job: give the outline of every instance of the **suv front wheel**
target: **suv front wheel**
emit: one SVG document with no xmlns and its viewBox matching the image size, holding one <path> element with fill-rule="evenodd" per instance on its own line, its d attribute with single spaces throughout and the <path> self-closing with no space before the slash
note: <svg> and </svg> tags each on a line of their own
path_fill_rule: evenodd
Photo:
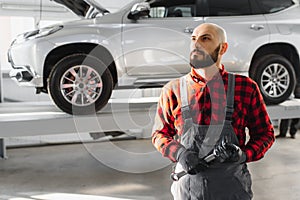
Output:
<svg viewBox="0 0 300 200">
<path fill-rule="evenodd" d="M 106 105 L 111 95 L 113 87 L 113 80 L 110 72 L 102 61 L 95 57 L 85 54 L 73 54 L 63 58 L 55 65 L 50 74 L 48 81 L 48 90 L 55 104 L 62 110 L 70 114 L 79 115 L 88 114 L 92 114 L 98 111 Z"/>
<path fill-rule="evenodd" d="M 253 72 L 252 77 L 257 83 L 263 96 L 264 100 L 267 104 L 278 104 L 288 99 L 292 93 L 295 87 L 296 79 L 295 72 L 292 65 L 290 61 L 284 57 L 280 55 L 273 54 L 271 55 L 267 55 L 262 57 L 254 63 L 254 68 Z"/>
</svg>

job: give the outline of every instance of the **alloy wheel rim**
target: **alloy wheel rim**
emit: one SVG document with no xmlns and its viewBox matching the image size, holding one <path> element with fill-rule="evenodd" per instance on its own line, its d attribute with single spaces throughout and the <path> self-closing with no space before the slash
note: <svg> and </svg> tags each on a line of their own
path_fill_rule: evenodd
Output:
<svg viewBox="0 0 300 200">
<path fill-rule="evenodd" d="M 97 71 L 93 68 L 85 65 L 78 65 L 70 68 L 64 73 L 61 79 L 60 84 L 60 89 L 63 96 L 68 102 L 75 106 L 79 106 L 81 107 L 90 105 L 96 102 L 100 96 L 102 92 L 103 86 L 103 82 L 101 77 Z"/>
<path fill-rule="evenodd" d="M 273 63 L 269 65 L 268 65 L 263 72 L 261 78 L 262 91 L 269 96 L 273 98 L 277 98 L 281 96 L 288 90 L 290 83 L 290 78 L 289 73 L 287 69 L 284 65 L 277 63 Z"/>
</svg>

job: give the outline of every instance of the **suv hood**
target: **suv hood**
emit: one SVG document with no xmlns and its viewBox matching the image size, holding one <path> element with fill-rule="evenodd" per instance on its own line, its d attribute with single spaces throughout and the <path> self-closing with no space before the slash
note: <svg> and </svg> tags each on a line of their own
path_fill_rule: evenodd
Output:
<svg viewBox="0 0 300 200">
<path fill-rule="evenodd" d="M 50 0 L 60 4 L 62 4 L 63 5 L 72 11 L 77 15 L 80 17 L 90 18 L 94 18 L 99 13 L 103 15 L 104 15 L 110 12 L 104 8 L 95 1 L 93 0 Z"/>
</svg>

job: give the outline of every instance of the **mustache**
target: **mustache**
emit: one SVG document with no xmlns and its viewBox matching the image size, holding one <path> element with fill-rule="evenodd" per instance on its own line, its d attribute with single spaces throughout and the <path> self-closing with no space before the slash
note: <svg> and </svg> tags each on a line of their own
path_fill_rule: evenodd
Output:
<svg viewBox="0 0 300 200">
<path fill-rule="evenodd" d="M 207 53 L 205 51 L 198 48 L 193 48 L 191 52 L 194 53 L 194 52 L 205 55 Z"/>
</svg>

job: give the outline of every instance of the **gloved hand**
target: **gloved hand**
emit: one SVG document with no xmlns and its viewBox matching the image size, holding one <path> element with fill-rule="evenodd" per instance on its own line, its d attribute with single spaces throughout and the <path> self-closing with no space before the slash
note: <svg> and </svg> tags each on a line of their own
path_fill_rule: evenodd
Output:
<svg viewBox="0 0 300 200">
<path fill-rule="evenodd" d="M 241 163 L 246 162 L 246 154 L 236 145 L 232 143 L 228 143 L 223 140 L 219 145 L 215 147 L 214 152 L 215 156 L 219 158 L 220 162 L 237 162 Z"/>
<path fill-rule="evenodd" d="M 178 161 L 182 166 L 184 171 L 185 171 L 189 174 L 193 175 L 205 170 L 209 167 L 207 163 L 202 159 L 198 157 L 198 153 L 188 150 L 183 150 L 178 156 Z"/>
</svg>

